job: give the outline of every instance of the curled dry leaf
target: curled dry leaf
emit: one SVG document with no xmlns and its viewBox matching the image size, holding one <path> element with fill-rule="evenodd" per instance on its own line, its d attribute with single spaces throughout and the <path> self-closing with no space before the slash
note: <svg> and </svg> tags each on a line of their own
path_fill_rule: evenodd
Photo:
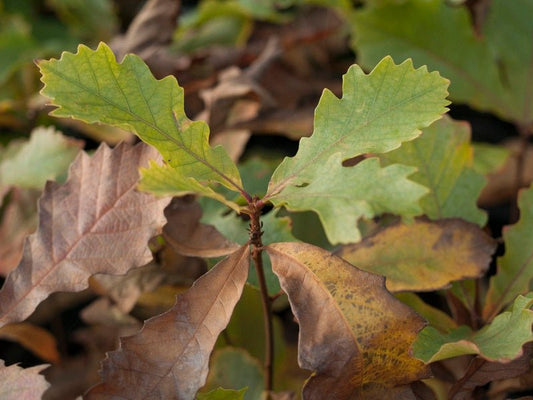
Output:
<svg viewBox="0 0 533 400">
<path fill-rule="evenodd" d="M 10 324 L 0 327 L 0 339 L 5 339 L 17 342 L 35 354 L 35 355 L 48 362 L 55 363 L 60 362 L 60 356 L 57 347 L 57 343 L 55 337 L 47 330 L 35 325 L 24 322 L 20 323 Z"/>
<path fill-rule="evenodd" d="M 199 223 L 203 212 L 201 206 L 191 197 L 186 197 L 182 198 L 174 198 L 166 208 L 164 212 L 168 222 L 163 228 L 164 239 L 179 253 L 186 256 L 211 257 L 218 257 L 227 255 L 236 251 L 240 246 L 224 237 L 214 226 Z"/>
<path fill-rule="evenodd" d="M 410 356 L 410 347 L 418 332 L 424 325 L 424 321 L 409 308 L 397 300 L 385 289 L 384 278 L 360 270 L 328 252 L 312 245 L 300 243 L 274 243 L 265 248 L 271 258 L 273 271 L 278 275 L 283 290 L 288 294 L 292 309 L 300 325 L 299 344 L 299 363 L 301 367 L 315 371 L 303 389 L 304 399 L 408 398 L 410 389 L 405 386 L 411 382 L 427 377 L 428 370 L 424 364 Z"/>
<path fill-rule="evenodd" d="M 182 400 L 193 399 L 198 389 L 204 385 L 208 371 L 209 356 L 220 333 L 228 323 L 235 305 L 240 297 L 247 278 L 249 266 L 249 252 L 248 245 L 244 245 L 197 280 L 191 288 L 178 296 L 174 307 L 165 313 L 146 321 L 144 327 L 138 334 L 121 339 L 121 345 L 119 350 L 109 353 L 103 364 L 102 383 L 92 388 L 86 395 L 86 400 L 113 399 L 118 396 L 122 399 L 177 399 Z"/>
<path fill-rule="evenodd" d="M 336 254 L 352 264 L 366 271 L 385 276 L 387 289 L 393 292 L 402 291 L 426 291 L 439 289 L 448 285 L 452 281 L 481 276 L 485 273 L 490 263 L 492 254 L 496 247 L 495 241 L 476 225 L 459 219 L 444 219 L 436 222 L 418 218 L 414 224 L 397 224 L 387 227 L 359 243 L 343 246 Z"/>
<path fill-rule="evenodd" d="M 3 400 L 40 399 L 50 385 L 40 373 L 47 365 L 42 365 L 24 369 L 16 365 L 6 367 L 3 360 L 0 360 L 0 398 Z"/>
<path fill-rule="evenodd" d="M 155 76 L 162 77 L 175 73 L 179 64 L 186 62 L 175 55 L 172 55 L 167 48 L 171 41 L 176 28 L 176 23 L 181 4 L 180 0 L 150 0 L 145 3 L 143 7 L 131 23 L 125 35 L 114 39 L 113 48 L 119 58 L 121 58 L 128 53 L 135 53 L 145 60 L 150 67 Z"/>
<path fill-rule="evenodd" d="M 26 239 L 22 260 L 16 269 L 8 276 L 0 293 L 0 325 L 23 320 L 29 316 L 40 302 L 54 291 L 79 291 L 87 287 L 89 276 L 98 273 L 123 274 L 131 268 L 145 264 L 153 257 L 146 243 L 164 222 L 163 210 L 169 199 L 158 199 L 149 194 L 139 192 L 135 190 L 139 178 L 138 167 L 148 164 L 148 160 L 157 158 L 156 150 L 143 144 L 132 146 L 121 144 L 112 150 L 102 144 L 91 158 L 85 153 L 80 154 L 71 167 L 68 180 L 64 185 L 48 182 L 39 203 L 39 226 L 37 232 Z"/>
</svg>

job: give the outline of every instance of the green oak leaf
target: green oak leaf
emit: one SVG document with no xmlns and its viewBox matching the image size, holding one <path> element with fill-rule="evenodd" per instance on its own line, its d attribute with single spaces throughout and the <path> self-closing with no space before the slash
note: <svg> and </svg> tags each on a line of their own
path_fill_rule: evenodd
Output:
<svg viewBox="0 0 533 400">
<path fill-rule="evenodd" d="M 244 395 L 244 400 L 253 400 L 260 399 L 264 388 L 263 377 L 263 372 L 259 361 L 248 354 L 245 350 L 238 348 L 225 347 L 219 350 L 215 350 L 211 359 L 209 373 L 207 378 L 206 387 L 207 389 L 222 387 L 233 389 L 240 389 L 246 387 L 249 388 Z"/>
<path fill-rule="evenodd" d="M 490 143 L 473 142 L 472 144 L 474 151 L 474 161 L 472 167 L 475 171 L 485 176 L 495 172 L 502 168 L 510 155 L 510 150 L 500 145 L 488 144 Z"/>
<path fill-rule="evenodd" d="M 40 61 L 38 65 L 42 74 L 42 80 L 45 85 L 41 93 L 50 98 L 57 107 L 51 114 L 58 117 L 71 117 L 90 123 L 99 122 L 132 131 L 147 143 L 157 148 L 162 155 L 165 162 L 179 178 L 175 178 L 181 183 L 196 181 L 205 186 L 209 183 L 218 183 L 236 192 L 242 192 L 242 185 L 240 176 L 236 166 L 221 146 L 211 148 L 208 142 L 209 130 L 205 122 L 189 120 L 184 111 L 184 93 L 174 77 L 168 76 L 160 80 L 155 79 L 146 65 L 137 55 L 127 55 L 121 63 L 117 63 L 114 54 L 106 44 L 101 43 L 94 51 L 83 45 L 79 46 L 76 54 L 64 52 L 59 60 Z M 160 175 L 161 169 L 155 167 L 153 172 L 145 171 L 144 175 L 146 180 L 151 174 Z M 198 189 L 195 185 L 191 185 L 191 193 Z"/>
<path fill-rule="evenodd" d="M 497 260 L 497 274 L 491 277 L 488 291 L 486 296 L 483 317 L 487 320 L 491 320 L 501 309 L 518 295 L 528 292 L 533 278 L 533 236 L 530 232 L 533 232 L 533 185 L 527 189 L 520 190 L 518 198 L 518 204 L 520 211 L 520 219 L 515 225 L 504 227 L 503 236 L 505 247 L 505 254 Z"/>
<path fill-rule="evenodd" d="M 227 389 L 222 388 L 218 388 L 206 393 L 198 393 L 196 399 L 199 400 L 243 400 L 246 392 L 248 388 L 239 389 L 241 390 Z"/>
<path fill-rule="evenodd" d="M 66 178 L 66 174 L 69 166 L 83 146 L 83 142 L 66 137 L 52 127 L 38 127 L 33 130 L 29 140 L 25 142 L 13 141 L 4 149 L 0 149 L 0 186 L 14 185 L 20 187 L 34 189 L 43 189 L 47 180 L 60 179 Z"/>
<path fill-rule="evenodd" d="M 351 19 L 354 32 L 354 45 L 362 65 L 366 68 L 371 68 L 386 54 L 401 58 L 411 57 L 416 65 L 426 65 L 439 71 L 451 80 L 450 94 L 453 101 L 467 103 L 478 109 L 492 112 L 504 118 L 528 127 L 533 120 L 533 92 L 530 87 L 533 76 L 531 65 L 533 58 L 533 25 L 530 20 L 533 13 L 533 0 L 491 0 L 481 36 L 475 33 L 466 7 L 451 7 L 441 0 L 408 0 L 400 2 L 369 3 L 366 7 L 354 12 Z"/>
<path fill-rule="evenodd" d="M 432 219 L 452 218 L 456 217 L 483 226 L 487 220 L 487 214 L 478 208 L 476 202 L 481 191 L 486 182 L 484 177 L 472 169 L 473 163 L 473 149 L 470 143 L 470 126 L 465 122 L 456 122 L 449 118 L 444 118 L 424 130 L 422 135 L 417 139 L 405 144 L 399 149 L 380 156 L 385 165 L 397 163 L 417 167 L 418 171 L 409 178 L 419 183 L 430 189 L 429 193 L 420 201 L 425 215 Z"/>
<path fill-rule="evenodd" d="M 296 186 L 288 186 L 276 197 L 276 201 L 282 204 L 287 204 L 288 210 L 314 210 L 319 216 L 329 241 L 333 244 L 355 242 L 361 240 L 361 235 L 357 226 L 357 220 L 362 217 L 371 218 L 386 212 L 411 217 L 421 214 L 422 210 L 418 204 L 420 199 L 428 191 L 424 187 L 407 179 L 416 169 L 398 164 L 382 168 L 378 158 L 369 158 L 352 167 L 343 167 L 339 153 L 332 155 L 322 166 L 325 172 L 317 176 L 308 185 Z"/>
<path fill-rule="evenodd" d="M 342 161 L 366 153 L 380 153 L 390 151 L 400 146 L 403 142 L 414 139 L 420 134 L 420 130 L 441 117 L 449 103 L 446 99 L 448 82 L 435 72 L 429 73 L 425 67 L 414 69 L 410 59 L 397 66 L 390 57 L 385 57 L 368 76 L 358 65 L 351 66 L 343 79 L 343 97 L 339 99 L 329 91 L 325 90 L 315 112 L 315 127 L 312 137 L 301 139 L 298 153 L 293 158 L 285 158 L 275 171 L 271 179 L 266 197 L 277 206 L 286 205 L 291 210 L 314 210 L 321 216 L 322 222 L 327 222 L 326 232 L 331 242 L 346 242 L 358 240 L 360 235 L 355 226 L 355 220 L 361 215 L 374 215 L 373 211 L 392 211 L 380 204 L 367 204 L 366 198 L 371 199 L 377 197 L 381 200 L 391 200 L 376 195 L 374 187 L 367 184 L 369 191 L 364 193 L 352 184 L 354 170 L 340 168 Z M 420 211 L 416 203 L 422 192 L 421 187 L 411 185 L 405 192 L 406 198 L 398 198 L 394 202 L 403 203 L 398 207 L 409 208 L 406 215 L 413 215 Z M 334 226 L 334 222 L 324 215 L 325 210 L 346 210 L 358 208 L 349 217 L 351 223 Z M 336 197 L 331 191 L 333 180 L 343 188 L 343 193 Z M 356 199 L 348 198 L 355 192 L 359 193 Z M 408 170 L 404 169 L 401 174 L 404 179 Z M 313 190 L 319 187 L 327 191 Z M 382 189 L 375 189 L 382 195 Z M 410 201 L 415 201 L 410 205 L 406 205 Z"/>
<path fill-rule="evenodd" d="M 531 328 L 533 321 L 533 312 L 530 308 L 533 304 L 533 292 L 525 296 L 519 295 L 515 300 L 511 310 L 500 314 L 490 324 L 475 333 L 468 326 L 462 326 L 448 333 L 444 334 L 430 326 L 423 329 L 414 343 L 412 348 L 414 356 L 428 363 L 468 354 L 476 354 L 489 361 L 504 362 L 512 361 L 522 354 L 522 345 L 533 340 L 533 335 Z"/>
</svg>

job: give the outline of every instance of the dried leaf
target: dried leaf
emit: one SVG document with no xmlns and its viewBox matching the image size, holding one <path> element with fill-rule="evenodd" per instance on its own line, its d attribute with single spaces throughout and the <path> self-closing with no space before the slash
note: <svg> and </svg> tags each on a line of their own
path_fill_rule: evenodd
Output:
<svg viewBox="0 0 533 400">
<path fill-rule="evenodd" d="M 124 36 L 116 38 L 111 46 L 119 59 L 129 53 L 134 53 L 140 56 L 149 65 L 152 72 L 155 76 L 159 77 L 174 74 L 180 62 L 176 55 L 169 52 L 167 47 L 171 43 L 181 5 L 181 1 L 177 0 L 150 0 L 145 3 L 143 7 L 136 15 Z"/>
<path fill-rule="evenodd" d="M 55 363 L 59 362 L 60 358 L 55 337 L 48 331 L 38 326 L 27 323 L 16 323 L 14 324 L 10 324 L 0 327 L 0 338 L 17 342 L 32 352 L 43 360 L 48 362 Z"/>
<path fill-rule="evenodd" d="M 0 398 L 3 400 L 40 399 L 50 385 L 40 373 L 47 365 L 42 365 L 24 369 L 16 365 L 6 367 L 3 360 L 0 360 Z"/>
<path fill-rule="evenodd" d="M 452 281 L 482 276 L 487 270 L 497 243 L 476 225 L 459 219 L 450 219 L 435 221 L 418 219 L 410 225 L 400 224 L 391 225 L 366 238 L 360 243 L 344 246 L 339 249 L 336 254 L 363 270 L 385 276 L 387 289 L 393 292 L 402 291 L 429 291 L 446 287 Z"/>
<path fill-rule="evenodd" d="M 304 399 L 319 399 L 388 398 L 394 389 L 404 393 L 402 386 L 427 376 L 428 371 L 424 365 L 409 355 L 409 349 L 418 332 L 424 325 L 423 320 L 411 310 L 389 294 L 384 287 L 384 278 L 359 270 L 331 253 L 311 245 L 298 243 L 277 243 L 266 246 L 266 250 L 272 259 L 273 270 L 279 277 L 283 290 L 288 294 L 292 310 L 300 325 L 299 344 L 299 363 L 301 367 L 315 371 L 304 387 Z"/>
<path fill-rule="evenodd" d="M 38 199 L 41 194 L 40 190 L 30 189 L 20 189 L 14 186 L 4 198 L 3 211 L 1 215 L 0 232 L 0 275 L 5 276 L 18 265 L 21 259 L 23 251 L 23 246 L 26 236 L 34 232 L 38 224 L 37 211 L 37 205 Z"/>
<path fill-rule="evenodd" d="M 174 307 L 165 313 L 146 321 L 143 328 L 138 334 L 121 339 L 121 346 L 119 350 L 109 353 L 103 364 L 102 377 L 103 383 L 92 388 L 86 395 L 86 400 L 111 399 L 118 395 L 122 399 L 136 399 L 140 398 L 188 400 L 193 399 L 199 388 L 203 386 L 207 375 L 209 357 L 218 336 L 228 323 L 233 309 L 240 297 L 247 277 L 249 266 L 249 250 L 247 244 L 222 261 L 200 278 L 196 282 L 190 289 L 178 296 Z"/>
<path fill-rule="evenodd" d="M 238 249 L 239 245 L 229 240 L 224 236 L 213 226 L 199 223 L 202 215 L 202 210 L 199 204 L 191 198 L 174 198 L 165 210 L 165 216 L 168 222 L 163 229 L 164 238 L 178 253 L 188 256 L 211 257 L 218 257 L 227 255 L 232 253 Z"/>
<path fill-rule="evenodd" d="M 520 375 L 528 371 L 530 367 L 530 362 L 532 353 L 530 345 L 525 345 L 524 354 L 518 358 L 508 363 L 489 362 L 480 358 L 474 359 L 463 377 L 456 382 L 451 388 L 449 396 L 450 400 L 468 400 L 472 398 L 472 393 L 476 387 L 483 386 L 491 382 L 512 378 Z"/>
<path fill-rule="evenodd" d="M 88 286 L 87 280 L 92 274 L 101 273 L 121 274 L 133 267 L 145 264 L 153 257 L 146 244 L 164 222 L 163 210 L 169 199 L 156 199 L 151 195 L 134 190 L 139 178 L 138 168 L 157 156 L 157 152 L 151 147 L 144 145 L 131 146 L 123 144 L 112 150 L 103 144 L 92 157 L 82 152 L 71 167 L 69 178 L 64 185 L 48 182 L 39 204 L 39 229 L 26 240 L 23 257 L 18 267 L 8 276 L 0 293 L 0 325 L 24 320 L 34 311 L 35 307 L 51 293 L 57 291 L 79 291 Z"/>
</svg>

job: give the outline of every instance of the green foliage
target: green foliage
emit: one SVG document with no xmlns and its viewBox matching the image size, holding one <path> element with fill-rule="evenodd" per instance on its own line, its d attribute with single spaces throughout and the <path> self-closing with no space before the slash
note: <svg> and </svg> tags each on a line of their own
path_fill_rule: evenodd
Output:
<svg viewBox="0 0 533 400">
<path fill-rule="evenodd" d="M 475 333 L 467 326 L 462 326 L 446 334 L 441 333 L 432 327 L 427 327 L 421 331 L 417 340 L 413 345 L 414 355 L 427 363 L 468 354 L 478 354 L 488 361 L 507 362 L 515 359 L 521 355 L 523 345 L 533 340 L 533 335 L 531 328 L 533 321 L 533 311 L 529 309 L 533 304 L 533 293 L 525 296 L 519 295 L 514 302 L 510 311 L 503 312 L 490 323 Z"/>
<path fill-rule="evenodd" d="M 188 192 L 195 192 L 199 189 L 195 182 L 217 182 L 232 190 L 239 190 L 242 185 L 238 170 L 222 147 L 211 148 L 208 143 L 209 131 L 206 123 L 189 121 L 184 112 L 184 99 L 183 90 L 172 76 L 158 81 L 151 74 L 145 63 L 138 56 L 128 55 L 119 65 L 109 47 L 103 43 L 94 51 L 85 46 L 79 46 L 77 54 L 63 53 L 60 60 L 43 61 L 38 64 L 42 74 L 42 80 L 45 84 L 42 93 L 53 99 L 53 103 L 60 106 L 51 113 L 56 116 L 73 117 L 88 122 L 100 122 L 134 131 L 141 139 L 159 150 L 167 164 L 179 178 L 169 184 L 169 189 L 181 194 L 189 185 Z M 162 168 L 153 167 L 144 173 L 145 180 L 152 176 L 155 181 L 161 180 Z M 91 108 L 84 105 L 91 104 Z"/>
<path fill-rule="evenodd" d="M 518 203 L 521 215 L 520 221 L 516 224 L 507 228 L 503 234 L 506 250 L 505 254 L 498 259 L 498 273 L 491 278 L 489 288 L 483 313 L 486 318 L 491 319 L 506 305 L 514 299 L 517 295 L 526 293 L 530 287 L 530 283 L 533 278 L 533 237 L 529 234 L 533 228 L 533 186 L 520 192 Z"/>
<path fill-rule="evenodd" d="M 531 41 L 533 27 L 529 16 L 533 13 L 533 2 L 529 0 L 519 0 L 511 2 L 504 0 L 492 0 L 483 28 L 482 37 L 474 32 L 466 7 L 452 7 L 440 0 L 409 0 L 400 2 L 369 3 L 367 7 L 353 13 L 354 45 L 360 56 L 360 63 L 370 69 L 387 53 L 400 60 L 411 56 L 415 65 L 426 65 L 438 71 L 451 80 L 450 93 L 453 100 L 462 103 L 467 103 L 482 110 L 490 111 L 502 117 L 524 125 L 531 123 L 533 116 L 531 87 L 524 83 L 531 80 L 530 62 L 533 56 Z"/>
<path fill-rule="evenodd" d="M 486 213 L 477 207 L 476 201 L 485 183 L 483 176 L 473 170 L 473 149 L 470 143 L 470 135 L 469 126 L 463 123 L 444 118 L 424 130 L 423 134 L 417 139 L 405 144 L 399 149 L 380 156 L 385 165 L 396 163 L 417 167 L 417 172 L 409 178 L 431 190 L 420 201 L 424 214 L 433 219 L 457 217 L 484 226 L 487 219 Z"/>
<path fill-rule="evenodd" d="M 415 170 L 396 165 L 382 171 L 377 160 L 368 160 L 352 168 L 342 167 L 342 161 L 366 153 L 383 153 L 399 147 L 402 142 L 414 139 L 421 133 L 419 129 L 438 119 L 445 110 L 447 81 L 434 73 L 428 73 L 425 68 L 414 70 L 409 60 L 398 66 L 389 57 L 382 60 L 368 76 L 357 66 L 351 67 L 343 79 L 343 97 L 339 99 L 326 89 L 316 110 L 314 132 L 311 138 L 301 140 L 298 152 L 293 158 L 286 158 L 273 174 L 266 197 L 276 205 L 284 205 L 293 210 L 313 210 L 319 214 L 329 240 L 333 243 L 359 241 L 360 235 L 356 226 L 357 219 L 362 216 L 369 218 L 387 212 L 402 214 L 408 217 L 420 214 L 418 200 L 424 193 L 424 189 L 404 179 Z M 393 189 L 402 187 L 402 195 L 395 194 Z M 384 197 L 384 191 L 392 187 L 391 191 Z M 378 185 L 374 182 L 383 182 L 383 189 Z"/>
<path fill-rule="evenodd" d="M 497 383 L 511 377 L 521 391 L 531 372 L 533 310 L 531 234 L 533 217 L 532 152 L 528 143 L 532 127 L 532 0 L 477 2 L 429 0 L 370 0 L 361 2 L 309 0 L 201 1 L 194 9 L 185 4 L 178 23 L 166 0 L 148 1 L 123 37 L 114 36 L 120 14 L 108 0 L 58 0 L 21 2 L 0 0 L 0 127 L 3 133 L 0 157 L 0 274 L 7 275 L 0 291 L 0 335 L 40 354 L 54 354 L 48 380 L 68 362 L 49 332 L 22 320 L 44 321 L 45 298 L 57 292 L 90 290 L 96 300 L 80 313 L 86 332 L 76 331 L 90 359 L 103 359 L 99 381 L 81 383 L 71 397 L 100 398 L 239 399 L 293 398 L 300 390 L 302 399 L 407 398 L 469 399 L 483 395 L 513 397 L 512 390 Z M 507 147 L 471 142 L 470 124 L 446 116 L 448 82 L 452 100 L 511 122 L 521 138 Z M 4 366 L 0 359 L 0 383 L 29 379 L 28 396 L 39 397 L 48 386 L 38 369 Z M 117 136 L 129 141 L 112 148 L 102 145 L 91 155 L 79 151 L 81 143 L 52 129 L 33 126 L 54 121 L 64 133 L 87 134 L 115 145 Z M 501 241 L 494 211 L 499 194 L 510 203 L 510 225 L 503 228 Z M 248 141 L 252 134 L 283 134 L 291 140 L 301 138 L 297 149 L 278 149 L 272 135 Z M 58 57 L 37 62 L 53 116 L 37 96 L 38 77 L 32 59 Z M 349 33 L 357 64 L 346 66 Z M 82 376 L 95 376 L 96 366 L 86 365 Z M 482 125 L 473 124 L 474 139 L 484 134 Z M 454 371 L 445 381 L 440 373 L 452 364 Z M 104 358 L 101 348 L 110 351 L 110 342 L 121 344 Z M 131 144 L 132 133 L 148 144 Z M 30 138 L 14 141 L 20 131 Z M 454 117 L 467 108 L 452 108 Z M 340 86 L 340 69 L 347 71 Z"/>
</svg>

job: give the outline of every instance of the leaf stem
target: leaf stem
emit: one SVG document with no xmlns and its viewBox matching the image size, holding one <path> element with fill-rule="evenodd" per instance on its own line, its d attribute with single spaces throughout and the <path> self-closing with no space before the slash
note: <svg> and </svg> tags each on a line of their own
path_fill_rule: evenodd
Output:
<svg viewBox="0 0 533 400">
<path fill-rule="evenodd" d="M 252 246 L 252 257 L 257 274 L 261 293 L 261 299 L 263 311 L 265 336 L 264 382 L 265 389 L 267 392 L 267 400 L 270 399 L 270 395 L 273 385 L 273 360 L 274 356 L 273 349 L 273 331 L 271 299 L 268 293 L 262 259 L 263 246 L 261 237 L 263 233 L 261 229 L 261 220 L 260 222 L 261 211 L 264 206 L 264 202 L 260 200 L 257 196 L 254 196 L 249 206 L 250 218 L 250 242 Z"/>
</svg>

